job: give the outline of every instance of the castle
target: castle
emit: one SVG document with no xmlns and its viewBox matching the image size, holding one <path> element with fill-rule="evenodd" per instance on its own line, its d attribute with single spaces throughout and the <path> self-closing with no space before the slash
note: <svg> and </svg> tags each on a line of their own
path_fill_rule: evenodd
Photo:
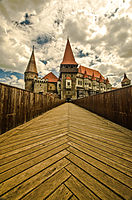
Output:
<svg viewBox="0 0 132 200">
<path fill-rule="evenodd" d="M 35 59 L 34 50 L 34 46 L 33 48 L 31 56 L 28 65 L 24 74 L 25 84 L 25 89 L 32 92 L 36 93 L 40 93 L 44 94 L 49 93 L 54 93 L 58 95 L 60 99 L 75 99 L 85 97 L 96 94 L 101 93 L 112 90 L 112 86 L 109 81 L 110 80 L 104 78 L 102 74 L 96 70 L 82 66 L 78 66 L 77 62 L 75 60 L 71 47 L 69 40 L 68 38 L 65 51 L 62 63 L 60 65 L 60 71 L 59 78 L 58 78 L 51 72 L 42 78 L 39 78 L 38 75 Z M 127 86 L 126 85 L 126 82 L 124 80 L 123 85 Z M 126 81 L 130 80 L 125 78 Z"/>
</svg>

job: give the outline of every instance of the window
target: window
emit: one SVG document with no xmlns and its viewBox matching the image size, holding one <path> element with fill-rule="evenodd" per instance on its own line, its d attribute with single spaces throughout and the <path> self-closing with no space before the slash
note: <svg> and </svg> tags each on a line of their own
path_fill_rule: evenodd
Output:
<svg viewBox="0 0 132 200">
<path fill-rule="evenodd" d="M 70 82 L 67 82 L 67 85 L 70 86 Z"/>
<path fill-rule="evenodd" d="M 91 87 L 91 83 L 89 83 L 89 87 Z"/>
<path fill-rule="evenodd" d="M 78 85 L 82 85 L 82 81 L 78 81 Z"/>
<path fill-rule="evenodd" d="M 52 87 L 50 85 L 50 90 L 52 90 Z"/>
</svg>

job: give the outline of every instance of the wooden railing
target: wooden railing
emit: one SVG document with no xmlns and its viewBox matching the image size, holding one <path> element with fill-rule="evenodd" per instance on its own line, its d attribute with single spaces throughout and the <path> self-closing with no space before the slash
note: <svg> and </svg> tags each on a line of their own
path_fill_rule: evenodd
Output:
<svg viewBox="0 0 132 200">
<path fill-rule="evenodd" d="M 114 90 L 100 94 L 80 99 L 74 100 L 73 103 L 74 103 L 93 112 L 110 120 L 127 128 L 132 130 L 132 86 L 130 86 L 128 87 L 122 88 Z"/>
<path fill-rule="evenodd" d="M 53 94 L 49 94 L 45 95 L 32 93 L 28 91 L 14 87 L 0 83 L 0 134 L 1 134 L 19 125 L 24 123 L 41 114 L 65 102 L 65 101 L 58 98 Z"/>
</svg>

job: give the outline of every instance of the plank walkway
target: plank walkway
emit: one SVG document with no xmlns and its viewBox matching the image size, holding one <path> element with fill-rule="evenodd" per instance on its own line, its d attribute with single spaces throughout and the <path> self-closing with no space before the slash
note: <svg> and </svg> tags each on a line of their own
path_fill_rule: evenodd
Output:
<svg viewBox="0 0 132 200">
<path fill-rule="evenodd" d="M 115 124 L 84 109 L 70 103 L 66 103 L 51 110 L 36 118 L 1 135 L 0 152 L 0 199 L 3 200 L 21 199 L 30 200 L 36 199 L 37 200 L 45 199 L 52 200 L 78 200 L 76 199 L 85 200 L 94 199 L 113 200 L 124 199 L 131 200 L 132 198 L 132 131 Z"/>
</svg>

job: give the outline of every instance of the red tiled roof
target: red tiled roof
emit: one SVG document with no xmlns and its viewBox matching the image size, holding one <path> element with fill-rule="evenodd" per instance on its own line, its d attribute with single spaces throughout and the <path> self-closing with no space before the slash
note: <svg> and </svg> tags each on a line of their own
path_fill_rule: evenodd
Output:
<svg viewBox="0 0 132 200">
<path fill-rule="evenodd" d="M 67 80 L 71 80 L 71 78 L 70 77 L 66 77 Z"/>
<path fill-rule="evenodd" d="M 83 78 L 84 76 L 84 78 L 88 78 L 88 75 L 84 74 Z"/>
<path fill-rule="evenodd" d="M 47 79 L 48 79 L 48 82 L 57 82 L 58 80 L 58 78 L 51 72 L 47 74 L 47 75 L 42 78 Z"/>
<path fill-rule="evenodd" d="M 71 47 L 69 40 L 68 38 L 67 41 L 67 42 L 65 51 L 62 63 L 60 64 L 65 64 L 78 65 L 75 60 Z"/>
<path fill-rule="evenodd" d="M 105 79 L 101 74 L 101 73 L 96 70 L 82 66 L 79 66 L 78 71 L 80 73 L 85 74 L 91 76 L 93 76 L 93 72 L 94 74 L 95 79 L 96 78 L 100 78 L 100 75 L 104 81 Z"/>
<path fill-rule="evenodd" d="M 35 60 L 34 49 L 34 45 L 33 48 L 31 56 L 27 67 L 25 72 L 33 72 L 38 74 Z"/>
</svg>

